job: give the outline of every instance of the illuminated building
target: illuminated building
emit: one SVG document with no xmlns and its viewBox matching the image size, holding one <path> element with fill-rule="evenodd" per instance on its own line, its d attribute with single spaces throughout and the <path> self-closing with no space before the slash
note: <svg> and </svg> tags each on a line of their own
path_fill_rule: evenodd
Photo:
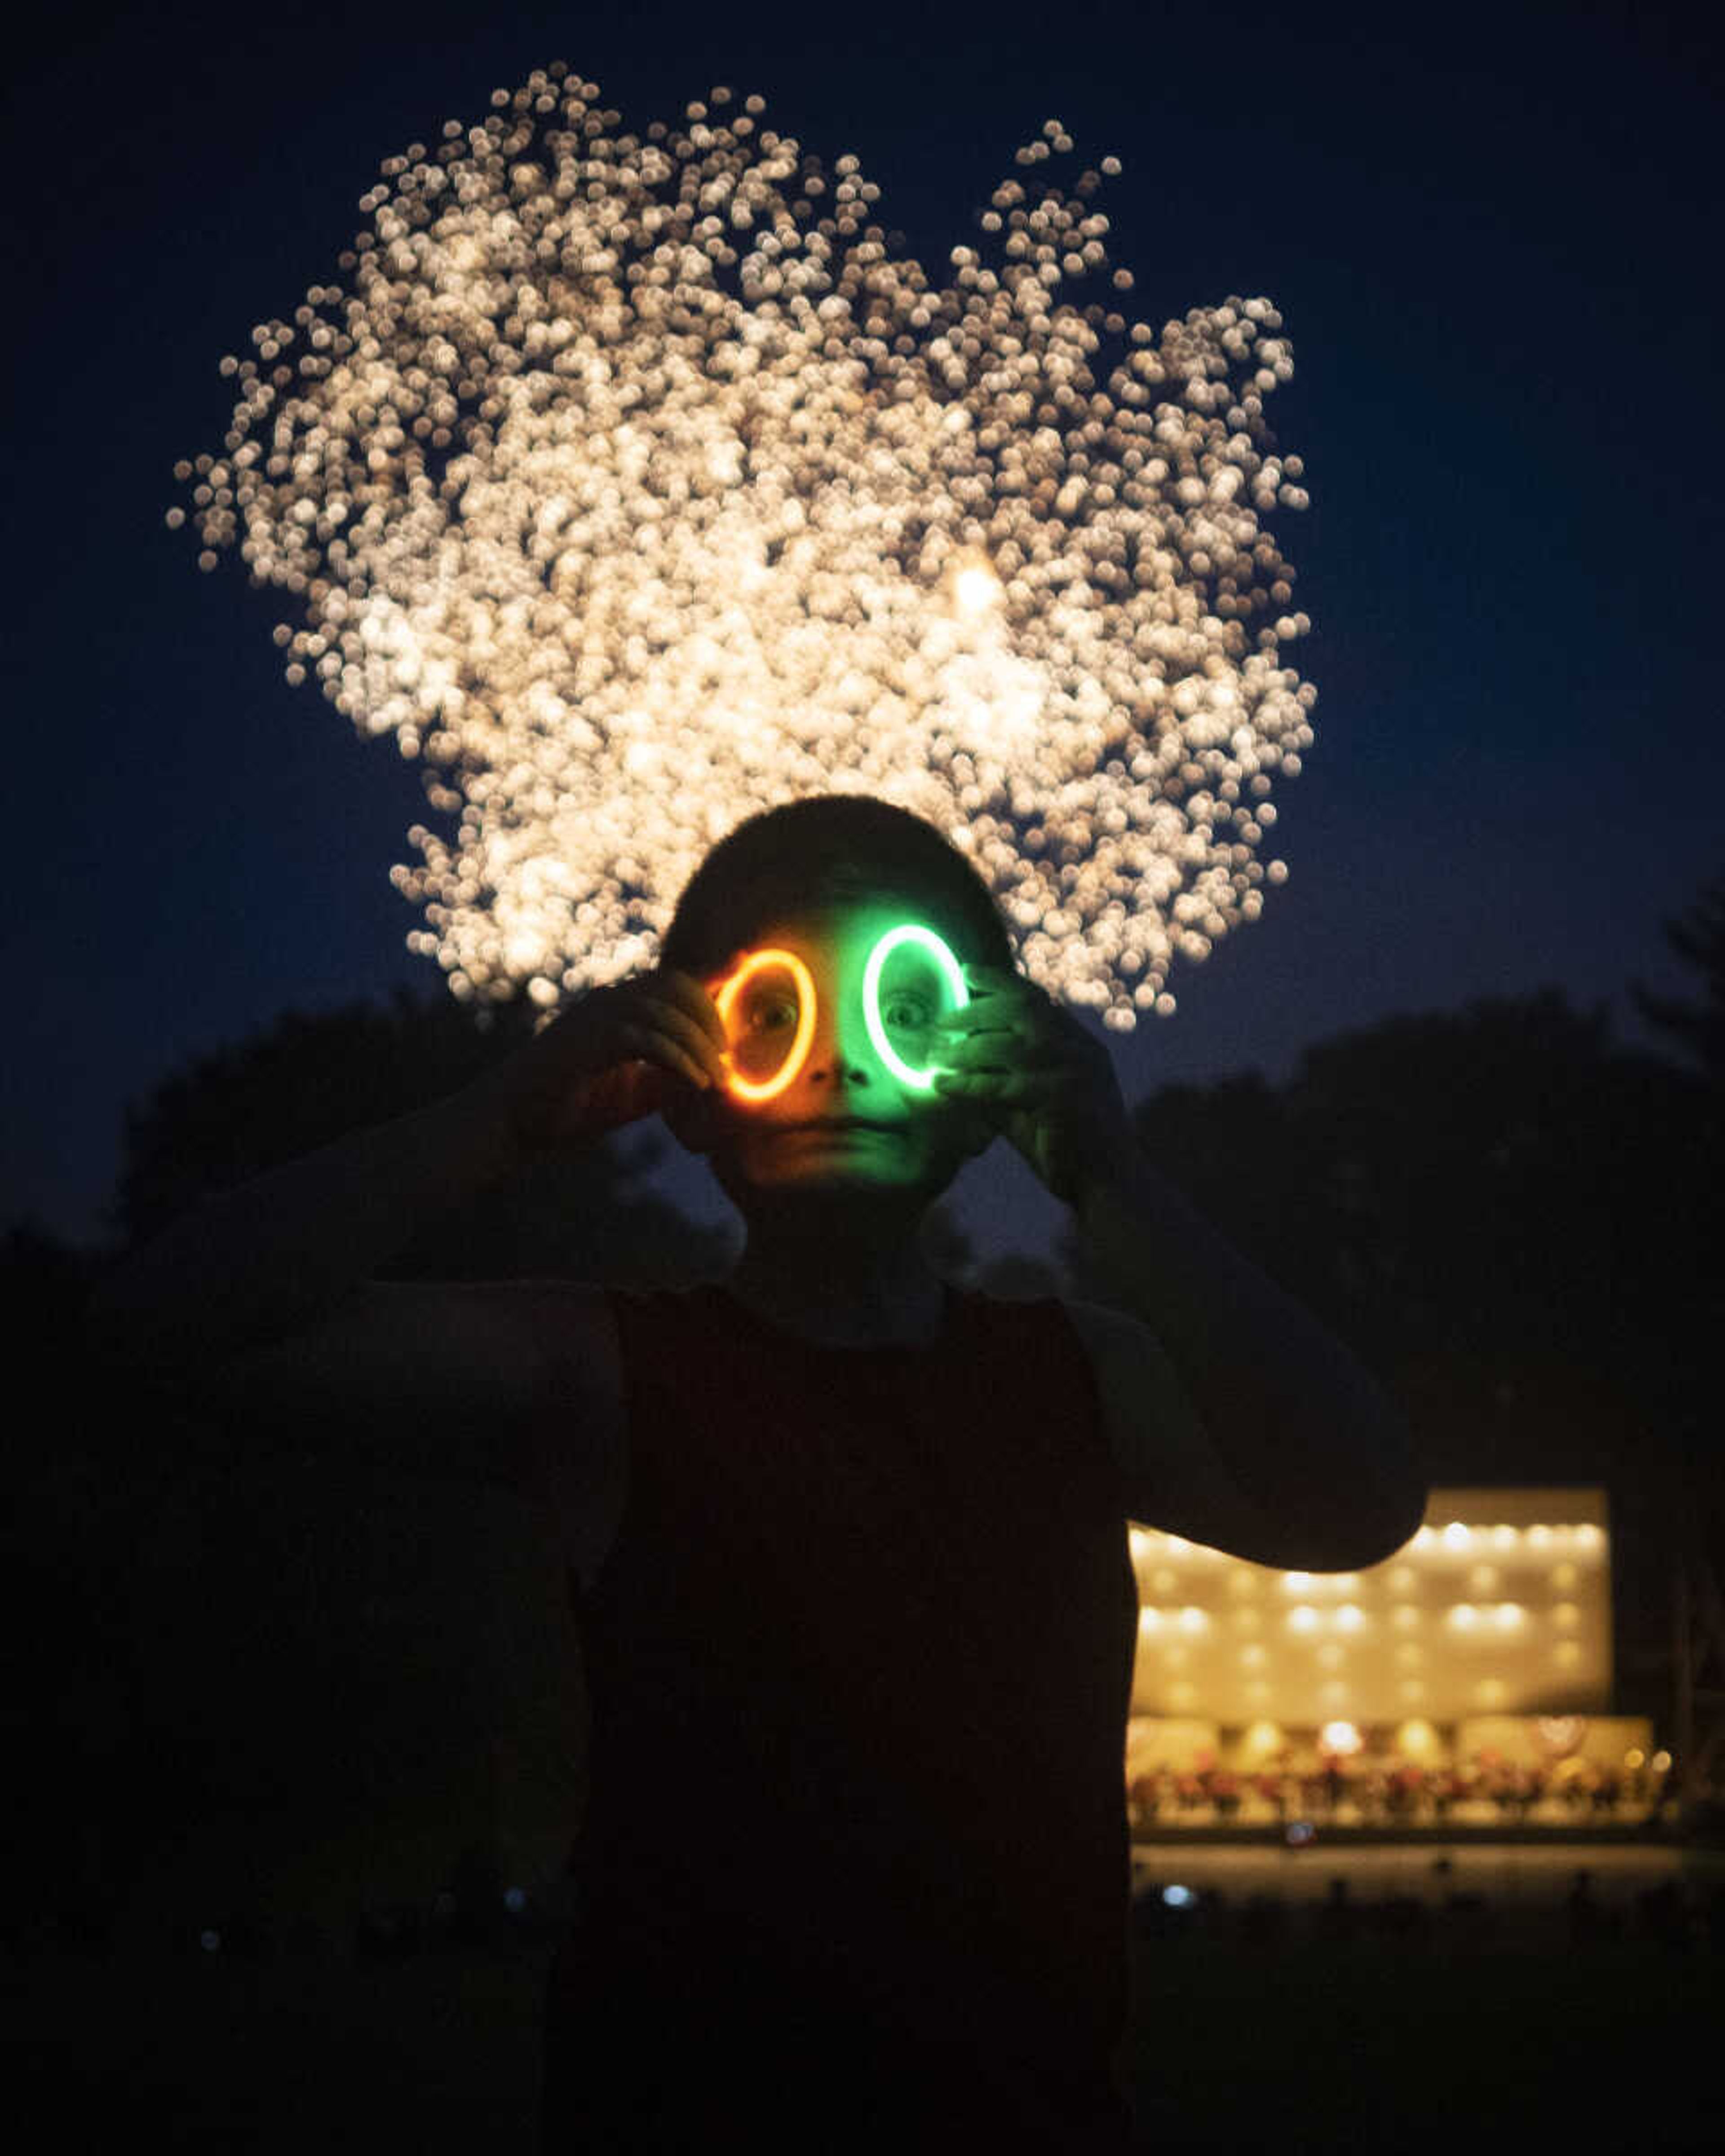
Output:
<svg viewBox="0 0 1725 2156">
<path fill-rule="evenodd" d="M 1349 1788 L 1356 1815 L 1464 1817 L 1468 1804 L 1495 1818 L 1508 1803 L 1532 1825 L 1576 1816 L 1604 1790 L 1619 1812 L 1651 1806 L 1669 1763 L 1644 1718 L 1613 1717 L 1609 1522 L 1603 1489 L 1434 1490 L 1420 1530 L 1390 1558 L 1353 1573 L 1285 1573 L 1136 1525 L 1130 1535 L 1141 1605 L 1126 1763 L 1137 1825 L 1276 1816 L 1303 1791 L 1274 1788 L 1274 1779 L 1329 1772 L 1332 1799 Z M 1164 1784 L 1184 1789 L 1170 1814 Z"/>
</svg>

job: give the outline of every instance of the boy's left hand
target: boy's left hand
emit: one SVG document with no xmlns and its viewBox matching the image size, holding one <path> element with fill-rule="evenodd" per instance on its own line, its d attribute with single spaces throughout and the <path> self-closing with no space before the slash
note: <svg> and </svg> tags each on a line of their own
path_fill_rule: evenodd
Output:
<svg viewBox="0 0 1725 2156">
<path fill-rule="evenodd" d="M 965 1009 L 950 1013 L 935 1028 L 936 1091 L 941 1098 L 968 1105 L 1019 1150 L 1046 1188 L 1065 1204 L 1076 1204 L 1088 1177 L 1135 1147 L 1131 1122 L 1108 1051 L 1055 998 L 1015 971 L 967 964 L 963 969 L 972 1000 Z"/>
</svg>

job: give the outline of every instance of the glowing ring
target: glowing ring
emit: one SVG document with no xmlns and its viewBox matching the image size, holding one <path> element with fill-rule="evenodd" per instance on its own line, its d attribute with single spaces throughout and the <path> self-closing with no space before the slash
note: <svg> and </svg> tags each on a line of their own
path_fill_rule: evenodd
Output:
<svg viewBox="0 0 1725 2156">
<path fill-rule="evenodd" d="M 773 1099 L 789 1085 L 806 1057 L 814 1036 L 816 1010 L 815 983 L 806 965 L 793 953 L 778 948 L 752 952 L 717 990 L 713 1000 L 728 1033 L 731 1009 L 742 988 L 756 973 L 769 965 L 783 966 L 793 974 L 798 998 L 798 1021 L 791 1050 L 774 1077 L 758 1084 L 737 1075 L 728 1049 L 722 1058 L 730 1068 L 728 1090 L 740 1100 L 757 1103 Z"/>
<path fill-rule="evenodd" d="M 865 1018 L 871 1042 L 878 1055 L 901 1083 L 915 1092 L 932 1092 L 940 1066 L 933 1065 L 919 1072 L 904 1063 L 891 1045 L 879 1014 L 879 982 L 887 958 L 901 944 L 911 942 L 924 949 L 939 968 L 954 998 L 954 1009 L 965 1009 L 970 999 L 961 967 L 946 942 L 930 929 L 916 923 L 904 923 L 878 939 L 870 953 L 865 975 L 863 995 Z"/>
</svg>

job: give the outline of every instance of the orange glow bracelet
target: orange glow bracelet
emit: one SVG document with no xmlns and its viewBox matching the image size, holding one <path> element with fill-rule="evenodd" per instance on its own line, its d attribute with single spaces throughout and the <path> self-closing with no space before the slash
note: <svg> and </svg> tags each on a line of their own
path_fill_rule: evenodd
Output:
<svg viewBox="0 0 1725 2156">
<path fill-rule="evenodd" d="M 756 1104 L 774 1098 L 791 1083 L 808 1053 L 814 1032 L 816 999 L 814 980 L 805 963 L 786 950 L 770 948 L 752 952 L 739 968 L 729 976 L 714 996 L 715 1005 L 729 1033 L 731 1009 L 747 983 L 768 966 L 782 966 L 792 973 L 796 989 L 799 1017 L 792 1047 L 779 1070 L 771 1079 L 757 1083 L 738 1075 L 732 1064 L 728 1088 L 739 1099 Z M 732 1063 L 727 1050 L 725 1060 Z"/>
</svg>

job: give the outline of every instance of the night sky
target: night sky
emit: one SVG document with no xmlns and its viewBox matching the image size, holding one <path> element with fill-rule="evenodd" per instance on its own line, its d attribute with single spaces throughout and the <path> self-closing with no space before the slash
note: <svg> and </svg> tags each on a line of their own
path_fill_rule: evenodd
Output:
<svg viewBox="0 0 1725 2156">
<path fill-rule="evenodd" d="M 178 1065 L 272 1021 L 439 979 L 403 943 L 420 919 L 387 881 L 424 808 L 418 772 L 388 739 L 366 744 L 314 688 L 290 689 L 269 634 L 286 596 L 250 590 L 235 558 L 201 577 L 193 531 L 166 529 L 175 459 L 218 449 L 234 400 L 216 362 L 336 270 L 379 163 L 557 58 L 588 77 L 636 132 L 721 84 L 767 98 L 763 121 L 830 161 L 850 151 L 883 192 L 873 212 L 942 282 L 1018 146 L 1058 116 L 1077 143 L 1038 176 L 1063 186 L 1111 151 L 1125 169 L 1101 189 L 1111 258 L 1136 275 L 1124 311 L 1153 324 L 1235 293 L 1278 306 L 1297 370 L 1267 409 L 1281 449 L 1303 456 L 1312 507 L 1272 519 L 1315 630 L 1283 656 L 1318 688 L 1316 746 L 1274 796 L 1290 880 L 1202 967 L 1175 968 L 1178 1014 L 1109 1040 L 1127 1096 L 1253 1067 L 1283 1079 L 1306 1044 L 1380 1019 L 1558 986 L 1642 1040 L 1625 985 L 1691 988 L 1659 932 L 1725 865 L 1716 756 L 1717 440 L 1719 48 L 1686 45 L 1663 8 L 1317 10 L 1052 8 L 1034 42 L 997 10 L 567 8 L 139 11 L 108 25 L 49 11 L 8 70 L 10 559 L 3 634 L 12 900 L 1 925 L 13 1019 L 3 1060 L 2 1226 L 24 1215 L 75 1239 L 95 1238 L 117 1164 L 122 1109 Z M 956 1186 L 961 1219 L 990 1249 L 1039 1249 L 1063 1214 L 1002 1142 Z M 708 1218 L 730 1213 L 703 1164 L 687 1163 L 663 1184 Z"/>
</svg>

